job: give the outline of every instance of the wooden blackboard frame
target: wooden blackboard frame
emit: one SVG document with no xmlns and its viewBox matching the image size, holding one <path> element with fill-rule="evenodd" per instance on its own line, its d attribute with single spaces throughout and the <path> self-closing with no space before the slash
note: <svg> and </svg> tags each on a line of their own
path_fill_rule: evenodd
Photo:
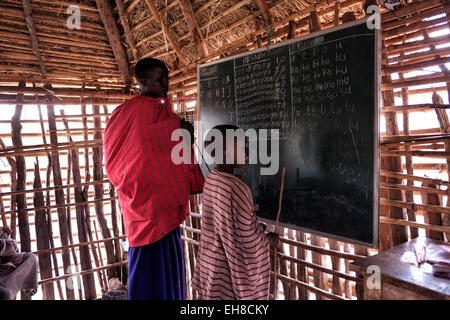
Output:
<svg viewBox="0 0 450 320">
<path fill-rule="evenodd" d="M 379 126 L 381 95 L 381 29 L 375 29 L 374 32 L 375 37 L 374 54 L 375 59 L 374 64 L 374 99 L 374 156 L 373 195 L 373 243 L 364 242 L 323 232 L 286 223 L 279 222 L 279 225 L 285 227 L 317 235 L 363 246 L 379 249 L 379 184 L 380 162 L 380 150 L 379 145 L 380 139 Z M 334 27 L 309 34 L 298 38 L 292 39 L 258 49 L 206 63 L 197 65 L 197 80 L 198 92 L 197 97 L 198 119 L 201 124 L 201 109 L 199 89 L 200 81 L 200 68 L 209 66 L 236 59 L 245 56 L 273 49 L 284 46 L 288 46 L 293 43 L 304 41 L 308 39 L 317 37 L 329 33 L 356 26 L 362 24 L 367 23 L 369 17 L 345 23 Z M 258 217 L 262 221 L 274 224 L 274 220 Z M 199 137 L 203 137 L 202 126 L 199 124 L 198 129 Z"/>
</svg>

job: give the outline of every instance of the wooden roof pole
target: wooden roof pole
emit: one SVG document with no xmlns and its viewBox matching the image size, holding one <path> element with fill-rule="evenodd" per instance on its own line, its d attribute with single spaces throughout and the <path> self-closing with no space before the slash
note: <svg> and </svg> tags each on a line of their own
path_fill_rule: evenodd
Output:
<svg viewBox="0 0 450 320">
<path fill-rule="evenodd" d="M 190 31 L 192 35 L 198 52 L 201 58 L 205 58 L 208 54 L 208 50 L 206 44 L 200 31 L 200 29 L 193 10 L 192 5 L 190 0 L 178 0 L 179 3 L 188 25 Z"/>
<path fill-rule="evenodd" d="M 255 0 L 256 3 L 263 16 L 267 28 L 273 24 L 273 18 L 269 8 L 265 0 Z"/>
<path fill-rule="evenodd" d="M 122 45 L 119 31 L 114 18 L 113 10 L 109 1 L 105 0 L 96 0 L 97 7 L 100 14 L 101 18 L 109 39 L 110 44 L 116 60 L 118 67 L 124 78 L 125 83 L 129 85 L 132 81 L 132 77 L 129 68 L 128 61 L 125 50 Z"/>
<path fill-rule="evenodd" d="M 125 36 L 128 44 L 130 46 L 132 54 L 134 60 L 138 60 L 138 54 L 133 35 L 130 29 L 129 23 L 127 18 L 127 14 L 124 7 L 123 0 L 115 0 L 116 2 L 121 23 L 123 27 Z"/>
<path fill-rule="evenodd" d="M 24 11 L 24 15 L 26 23 L 28 29 L 32 44 L 33 51 L 38 61 L 43 78 L 46 79 L 47 77 L 46 68 L 39 51 L 39 45 L 37 37 L 36 32 L 35 26 L 31 15 L 31 7 L 30 0 L 22 0 L 22 3 Z"/>
<path fill-rule="evenodd" d="M 163 21 L 156 6 L 155 5 L 152 0 L 145 0 L 146 3 L 155 18 L 155 20 L 159 23 L 164 34 L 167 38 L 171 44 L 173 48 L 177 54 L 177 56 L 182 65 L 187 65 L 187 61 L 184 57 L 184 56 L 173 35 L 167 27 Z"/>
</svg>

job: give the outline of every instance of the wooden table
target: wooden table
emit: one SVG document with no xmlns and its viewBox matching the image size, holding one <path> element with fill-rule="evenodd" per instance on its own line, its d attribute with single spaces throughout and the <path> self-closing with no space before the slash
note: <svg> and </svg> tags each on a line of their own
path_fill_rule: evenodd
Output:
<svg viewBox="0 0 450 320">
<path fill-rule="evenodd" d="M 366 300 L 371 299 L 398 300 L 420 300 L 441 299 L 450 300 L 450 279 L 442 278 L 434 276 L 432 272 L 432 267 L 429 263 L 424 263 L 419 266 L 408 263 L 401 262 L 401 257 L 408 251 L 414 253 L 414 248 L 417 243 L 417 238 L 373 256 L 355 261 L 350 264 L 350 270 L 355 271 L 357 275 L 356 291 L 358 299 Z M 448 243 L 426 239 L 425 241 L 427 248 L 426 257 L 430 258 L 435 254 L 443 250 L 436 245 L 450 245 L 450 243 Z M 377 288 L 373 288 L 373 283 L 374 275 L 369 266 L 378 266 L 381 274 L 381 285 Z"/>
</svg>

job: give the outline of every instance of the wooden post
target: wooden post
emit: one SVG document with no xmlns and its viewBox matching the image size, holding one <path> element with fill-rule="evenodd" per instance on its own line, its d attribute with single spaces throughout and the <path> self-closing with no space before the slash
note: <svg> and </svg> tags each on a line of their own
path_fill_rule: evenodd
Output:
<svg viewBox="0 0 450 320">
<path fill-rule="evenodd" d="M 321 27 L 320 18 L 317 12 L 317 11 L 313 10 L 310 15 L 309 25 L 310 29 L 310 33 L 315 32 L 321 30 Z"/>
<path fill-rule="evenodd" d="M 114 236 L 117 237 L 120 235 L 119 227 L 118 223 L 120 222 L 123 227 L 121 212 L 117 213 L 117 205 L 116 200 L 111 200 L 111 215 L 113 231 Z M 127 253 L 123 251 L 119 240 L 115 240 L 114 243 L 115 248 L 116 260 L 117 261 L 127 260 Z M 126 277 L 128 268 L 124 265 L 120 265 L 118 275 L 120 281 L 124 284 L 128 281 Z M 117 197 L 113 183 L 109 183 L 110 193 L 110 198 L 115 198 Z M 103 106 L 105 117 L 105 122 L 107 123 L 109 119 L 108 112 L 108 108 L 105 104 Z"/>
<path fill-rule="evenodd" d="M 424 218 L 424 223 L 440 226 L 442 226 L 442 214 L 425 211 L 423 212 Z M 441 206 L 441 200 L 439 195 L 430 193 L 423 192 L 421 193 L 422 199 L 422 203 L 425 204 Z M 444 233 L 436 231 L 426 230 L 426 234 L 427 238 L 430 238 L 435 240 L 444 241 Z M 437 186 L 435 184 L 422 182 L 422 187 L 432 188 L 436 188 Z"/>
<path fill-rule="evenodd" d="M 334 20 L 334 24 L 335 26 L 339 25 L 339 21 L 340 7 L 340 2 L 338 1 L 335 2 Z"/>
<path fill-rule="evenodd" d="M 380 249 L 385 250 L 407 241 L 407 232 L 404 226 L 380 224 Z M 401 159 L 398 157 L 388 156 L 390 157 L 381 157 L 381 169 L 396 172 L 402 172 Z M 399 135 L 396 113 L 392 112 L 385 113 L 386 129 L 387 135 Z M 389 207 L 384 205 L 380 205 L 380 216 L 385 216 L 393 218 L 403 219 L 403 211 L 401 208 L 393 207 Z M 402 192 L 399 190 L 388 190 L 380 189 L 380 197 L 396 200 L 403 200 Z M 393 90 L 382 92 L 384 106 L 395 106 Z M 399 180 L 394 178 L 389 178 L 381 177 L 380 182 L 399 184 Z M 390 75 L 388 76 L 383 76 L 381 81 L 388 83 L 392 81 Z M 388 149 L 399 149 L 394 147 Z"/>
<path fill-rule="evenodd" d="M 118 237 L 120 234 L 118 224 L 118 220 L 117 207 L 116 200 L 111 200 L 111 215 L 112 225 L 114 237 Z M 116 240 L 114 241 L 115 253 L 115 257 L 116 261 L 121 261 L 122 259 L 122 251 L 121 247 L 120 240 Z M 115 191 L 115 187 L 110 182 L 109 186 L 110 192 L 109 191 L 110 197 L 110 198 L 114 198 L 117 196 Z M 122 273 L 119 271 L 117 275 L 118 279 L 122 281 Z M 122 266 L 121 269 L 123 268 Z"/>
<path fill-rule="evenodd" d="M 64 206 L 65 202 L 64 192 L 63 189 L 55 189 L 55 200 L 57 205 L 61 205 L 57 208 L 58 213 L 59 227 L 62 246 L 67 246 L 69 242 L 69 238 L 68 231 L 66 213 Z M 56 121 L 52 96 L 47 96 L 48 101 L 47 106 L 48 123 L 50 132 L 50 139 L 51 143 L 56 145 L 58 143 L 58 139 L 56 131 Z M 62 181 L 59 157 L 59 152 L 56 150 L 52 150 L 51 155 L 52 160 L 54 185 L 57 187 L 62 187 Z M 70 254 L 68 250 L 64 249 L 62 253 L 62 257 L 65 274 L 69 274 L 71 263 Z M 74 290 L 70 288 L 66 284 L 66 294 L 68 300 L 75 300 Z M 47 89 L 52 89 L 49 85 Z"/>
<path fill-rule="evenodd" d="M 305 266 L 300 264 L 297 264 L 297 279 L 302 282 L 307 283 L 309 282 L 308 277 L 307 270 Z M 298 292 L 298 298 L 301 300 L 308 300 L 308 292 L 305 288 L 299 287 L 297 288 Z M 307 257 L 306 254 L 306 250 L 303 248 L 297 247 L 297 254 L 296 258 L 301 260 L 306 261 Z M 296 231 L 296 240 L 303 243 L 306 243 L 306 234 L 300 231 Z"/>
<path fill-rule="evenodd" d="M 108 291 L 108 286 L 107 275 L 105 274 L 105 270 L 101 270 L 100 272 L 99 270 L 99 275 L 101 275 L 99 278 L 99 282 L 101 283 L 102 287 L 102 293 L 104 293 Z M 103 266 L 103 255 L 102 257 L 100 242 L 97 243 L 97 247 L 99 254 L 100 262 L 100 266 Z M 96 227 L 96 222 L 97 221 L 93 220 L 95 240 L 97 241 L 99 240 L 97 226 Z"/>
<path fill-rule="evenodd" d="M 89 241 L 88 240 L 86 225 L 86 221 L 84 209 L 84 205 L 76 205 L 76 210 L 78 233 L 78 238 L 81 243 Z M 87 274 L 82 277 L 85 296 L 86 300 L 95 299 L 96 297 L 95 283 L 94 281 L 93 274 Z M 78 152 L 76 149 L 70 151 L 71 157 L 73 176 L 73 180 L 75 184 L 81 184 L 81 179 L 79 165 Z M 90 257 L 89 247 L 83 246 L 79 248 L 80 253 L 81 270 L 92 270 L 91 255 Z M 75 202 L 83 204 L 84 200 L 82 192 L 82 188 L 78 186 L 74 188 Z"/>
<path fill-rule="evenodd" d="M 450 123 L 447 114 L 445 110 L 436 109 L 435 112 L 436 112 L 441 131 L 441 132 L 446 133 L 450 133 Z M 449 215 L 443 214 L 441 222 L 443 226 L 450 226 L 450 219 Z M 433 93 L 432 100 L 433 98 L 433 103 L 443 103 L 443 99 L 437 93 Z M 447 173 L 450 180 L 450 158 L 446 158 L 447 168 Z M 447 202 L 446 207 L 450 206 L 450 188 L 447 188 Z M 445 150 L 450 152 L 450 143 L 446 142 L 445 145 Z M 450 242 L 450 233 L 446 233 L 446 240 Z M 447 88 L 450 93 L 450 83 L 447 81 Z M 441 69 L 445 70 L 446 66 L 442 66 Z"/>
<path fill-rule="evenodd" d="M 446 111 L 444 110 L 435 109 L 437 116 L 441 132 L 446 133 L 450 133 L 450 123 Z M 432 101 L 436 103 L 443 103 L 443 99 L 435 91 L 435 89 L 433 89 Z M 447 215 L 442 215 L 442 226 L 450 226 L 450 217 Z M 438 65 L 440 69 L 446 76 L 450 76 L 450 72 L 444 63 Z M 447 158 L 446 160 L 448 177 L 450 180 L 450 158 Z M 423 31 L 424 40 L 430 41 L 429 32 L 426 30 Z M 448 187 L 447 192 L 447 201 L 446 206 L 449 207 L 450 205 L 450 190 Z M 446 85 L 447 89 L 448 97 L 450 100 L 450 81 L 446 81 Z M 436 52 L 437 50 L 435 45 L 431 43 L 430 48 L 432 52 Z M 445 145 L 445 150 L 450 152 L 450 143 L 446 142 Z M 445 233 L 446 239 L 448 241 L 450 241 L 450 233 Z M 434 60 L 436 61 L 441 56 L 436 55 Z"/>
<path fill-rule="evenodd" d="M 44 196 L 42 192 L 35 192 L 33 199 L 34 207 L 41 210 L 36 210 L 35 215 L 35 229 L 37 246 L 37 250 L 50 249 L 49 236 L 47 226 L 49 222 L 46 214 Z M 49 252 L 38 256 L 40 277 L 43 280 L 52 278 L 52 271 L 51 256 Z M 53 283 L 49 283 L 42 286 L 43 296 L 44 300 L 54 300 L 55 298 Z M 42 188 L 40 174 L 38 158 L 36 159 L 33 188 L 38 189 Z"/>
<path fill-rule="evenodd" d="M 67 215 L 69 241 L 70 245 L 74 245 L 72 230 L 72 226 L 71 209 L 73 209 L 69 206 L 68 205 L 66 209 Z M 72 166 L 71 156 L 70 152 L 68 152 L 67 157 L 67 161 L 68 165 L 67 170 L 67 178 L 66 182 L 70 185 Z M 75 266 L 75 270 L 79 270 L 78 264 L 78 260 L 77 256 L 75 252 L 75 248 L 71 248 L 71 251 Z M 67 188 L 67 203 L 71 203 L 71 193 L 70 188 Z M 83 299 L 83 295 L 81 285 L 78 289 L 79 293 L 79 300 Z M 70 132 L 67 132 L 67 134 L 69 141 L 71 141 L 70 134 Z"/>
<path fill-rule="evenodd" d="M 104 180 L 103 169 L 103 151 L 102 147 L 91 148 L 93 149 L 94 181 Z M 103 238 L 106 239 L 111 237 L 111 233 L 108 226 L 104 213 L 103 203 L 99 201 L 95 203 L 95 209 L 98 223 L 102 233 Z M 107 242 L 105 246 L 108 264 L 112 264 L 116 262 L 113 243 Z M 101 125 L 101 117 L 94 117 L 94 129 L 95 127 L 94 139 L 102 140 Z M 104 187 L 102 183 L 94 186 L 96 200 L 101 200 L 104 196 Z M 110 278 L 117 277 L 118 269 L 109 268 L 107 271 L 109 280 Z M 100 106 L 94 104 L 93 109 L 95 115 L 100 115 Z"/>
<path fill-rule="evenodd" d="M 9 227 L 10 227 L 12 232 L 11 234 L 11 238 L 15 239 L 16 237 L 16 202 L 16 195 L 11 195 L 10 200 L 10 206 L 12 211 L 13 211 L 10 216 L 10 220 Z M 11 168 L 10 175 L 11 183 L 10 190 L 13 192 L 17 190 L 17 174 L 16 161 L 11 157 L 7 157 L 7 160 Z M 1 138 L 0 139 L 0 146 L 5 150 L 6 146 Z"/>
<path fill-rule="evenodd" d="M 50 191 L 46 191 L 46 202 L 45 202 L 47 221 L 47 230 L 49 238 L 50 248 L 55 248 L 53 237 L 52 219 L 51 212 L 48 208 L 51 204 Z M 48 160 L 48 164 L 46 174 L 46 187 L 49 188 L 50 186 L 50 178 L 52 170 L 52 158 L 50 152 L 48 152 L 47 155 Z M 41 133 L 43 140 L 44 144 L 47 145 L 47 142 L 42 113 L 41 105 L 38 105 L 39 116 L 41 128 Z M 52 254 L 52 259 L 56 277 L 59 277 L 59 267 L 57 259 L 56 252 L 52 250 L 51 256 Z M 64 298 L 61 282 L 58 281 L 56 282 L 60 300 L 63 300 Z"/>
<path fill-rule="evenodd" d="M 403 135 L 410 135 L 409 124 L 409 111 L 405 110 L 403 113 Z M 411 156 L 405 156 L 405 158 L 407 173 L 412 175 L 414 171 L 413 170 L 413 162 Z M 409 105 L 409 96 L 407 88 L 402 88 L 402 101 L 403 105 Z M 407 209 L 406 211 L 409 221 L 416 221 L 416 216 L 414 210 Z M 410 202 L 414 202 L 413 191 L 405 191 L 405 201 Z M 415 238 L 418 237 L 418 228 L 410 228 L 411 238 Z M 406 184 L 411 186 L 414 184 L 412 180 L 408 180 Z M 409 145 L 405 146 L 405 151 L 410 151 L 411 147 Z M 399 73 L 400 79 L 404 79 L 403 73 Z M 400 58 L 404 58 L 404 54 L 402 53 Z"/>
<path fill-rule="evenodd" d="M 342 297 L 344 289 L 343 286 L 343 279 L 335 275 L 333 275 L 332 280 L 332 293 L 333 293 Z M 331 256 L 332 268 L 336 271 L 341 271 L 341 258 L 335 256 Z M 329 245 L 332 250 L 340 251 L 340 246 L 338 241 L 333 239 L 328 239 Z"/>
<path fill-rule="evenodd" d="M 291 262 L 290 261 L 290 266 L 289 277 L 293 279 L 297 279 L 296 264 Z M 289 295 L 291 300 L 296 300 L 297 296 L 296 287 L 291 284 L 289 284 L 290 289 L 289 291 Z M 289 254 L 291 257 L 295 257 L 295 252 L 296 248 L 290 244 L 289 249 Z M 288 238 L 292 240 L 295 240 L 294 230 L 292 229 L 288 229 Z"/>
<path fill-rule="evenodd" d="M 24 194 L 18 194 L 16 197 L 16 202 L 18 213 L 18 218 L 20 238 L 21 250 L 23 252 L 31 252 L 31 243 L 29 227 L 28 214 L 26 210 L 27 206 L 26 200 Z M 21 103 L 24 95 L 20 94 L 17 97 L 17 103 L 14 116 L 12 117 L 11 122 L 12 132 L 11 137 L 14 147 L 18 147 L 19 150 L 23 146 L 21 133 L 22 127 L 21 122 L 21 118 L 23 107 Z M 24 156 L 16 156 L 15 158 L 17 174 L 17 190 L 26 190 L 26 165 Z M 25 87 L 25 82 L 21 81 L 19 86 Z"/>
<path fill-rule="evenodd" d="M 256 37 L 256 43 L 258 48 L 261 48 L 262 46 L 262 38 L 261 34 L 258 34 Z M 259 19 L 259 18 L 255 20 L 255 29 L 258 30 L 261 28 L 261 23 Z"/>
<path fill-rule="evenodd" d="M 352 289 L 351 282 L 347 279 L 345 279 L 344 282 L 344 293 L 346 298 L 351 299 L 352 297 Z M 344 252 L 349 253 L 351 252 L 351 245 L 348 243 L 344 243 Z M 349 260 L 346 259 L 345 262 L 345 271 L 348 275 L 350 273 L 349 264 Z"/>
<path fill-rule="evenodd" d="M 290 21 L 289 24 L 288 35 L 288 39 L 292 39 L 295 38 L 296 29 L 295 25 L 295 21 Z"/>
</svg>

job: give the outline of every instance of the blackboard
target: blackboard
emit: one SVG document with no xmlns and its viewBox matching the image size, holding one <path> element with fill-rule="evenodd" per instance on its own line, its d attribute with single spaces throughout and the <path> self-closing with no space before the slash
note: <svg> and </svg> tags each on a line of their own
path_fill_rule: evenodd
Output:
<svg viewBox="0 0 450 320">
<path fill-rule="evenodd" d="M 277 212 L 281 181 L 281 168 L 285 167 L 286 171 L 280 224 L 308 232 L 373 247 L 378 247 L 378 198 L 379 152 L 378 148 L 379 96 L 379 30 L 369 29 L 365 20 L 351 22 L 326 30 L 240 55 L 198 66 L 198 100 L 201 137 L 202 141 L 210 128 L 218 124 L 235 124 L 244 129 L 279 129 L 280 163 L 278 173 L 271 176 L 260 174 L 260 165 L 250 165 L 239 173 L 252 190 L 254 201 L 261 208 L 257 214 L 261 219 L 275 221 Z"/>
</svg>

